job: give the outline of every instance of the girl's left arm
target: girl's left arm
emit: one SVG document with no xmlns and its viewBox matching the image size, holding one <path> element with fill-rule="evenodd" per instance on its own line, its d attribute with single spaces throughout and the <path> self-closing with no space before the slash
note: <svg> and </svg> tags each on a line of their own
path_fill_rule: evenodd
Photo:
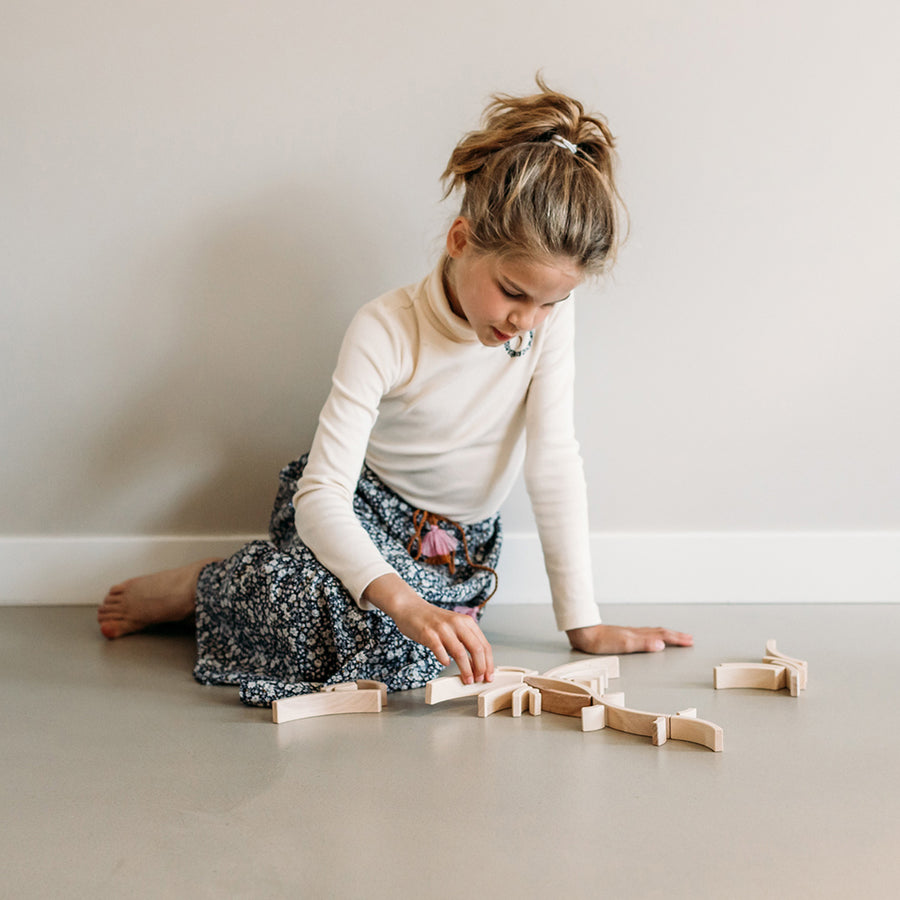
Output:
<svg viewBox="0 0 900 900">
<path fill-rule="evenodd" d="M 594 596 L 586 484 L 583 463 L 574 428 L 574 301 L 566 301 L 548 324 L 553 324 L 546 335 L 527 399 L 526 414 L 527 448 L 525 466 L 525 479 L 537 523 L 549 579 L 558 629 L 566 631 L 572 648 L 590 653 L 625 653 L 661 650 L 667 645 L 688 646 L 693 643 L 691 635 L 665 628 L 626 627 L 602 624 Z"/>
</svg>

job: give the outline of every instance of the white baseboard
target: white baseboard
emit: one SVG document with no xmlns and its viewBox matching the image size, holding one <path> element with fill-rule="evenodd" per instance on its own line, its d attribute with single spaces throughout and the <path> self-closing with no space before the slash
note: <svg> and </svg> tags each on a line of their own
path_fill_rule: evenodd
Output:
<svg viewBox="0 0 900 900">
<path fill-rule="evenodd" d="M 900 603 L 900 532 L 852 533 L 643 533 L 591 535 L 598 603 Z M 230 536 L 140 537 L 0 537 L 0 605 L 96 604 L 110 585 L 129 576 L 175 566 L 208 556 L 226 556 L 255 535 Z M 549 603 L 549 590 L 536 534 L 506 534 L 500 570 L 500 590 L 492 603 Z"/>
</svg>

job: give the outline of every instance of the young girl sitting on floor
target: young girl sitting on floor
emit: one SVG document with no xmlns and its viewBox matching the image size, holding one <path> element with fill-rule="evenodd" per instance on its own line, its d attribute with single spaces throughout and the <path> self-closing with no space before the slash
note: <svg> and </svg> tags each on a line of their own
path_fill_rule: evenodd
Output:
<svg viewBox="0 0 900 900">
<path fill-rule="evenodd" d="M 102 633 L 110 639 L 159 623 L 196 616 L 198 656 L 194 674 L 201 683 L 239 685 L 243 702 L 256 705 L 357 678 L 384 681 L 392 691 L 420 687 L 454 660 L 466 682 L 492 679 L 492 650 L 478 624 L 482 608 L 495 589 L 501 538 L 498 510 L 522 468 L 537 523 L 557 622 L 574 648 L 591 653 L 650 651 L 692 643 L 691 636 L 661 628 L 626 628 L 602 624 L 593 594 L 585 481 L 573 424 L 574 290 L 585 277 L 605 272 L 613 260 L 620 235 L 621 202 L 613 180 L 614 140 L 603 119 L 585 114 L 582 104 L 539 83 L 540 93 L 522 97 L 496 96 L 486 110 L 483 128 L 462 138 L 442 175 L 448 191 L 463 189 L 461 209 L 447 233 L 446 250 L 434 271 L 418 284 L 393 291 L 363 306 L 347 331 L 310 453 L 282 471 L 268 541 L 252 542 L 225 561 L 208 560 L 113 586 L 97 613 Z"/>
</svg>

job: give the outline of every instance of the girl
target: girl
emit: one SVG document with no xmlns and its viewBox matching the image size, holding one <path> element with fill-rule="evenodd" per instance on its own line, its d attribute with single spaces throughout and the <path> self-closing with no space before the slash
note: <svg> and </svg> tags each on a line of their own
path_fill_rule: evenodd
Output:
<svg viewBox="0 0 900 900">
<path fill-rule="evenodd" d="M 113 586 L 97 613 L 103 635 L 112 639 L 160 622 L 196 617 L 198 657 L 194 675 L 202 683 L 239 685 L 243 702 L 256 705 L 344 681 L 375 678 L 394 690 L 420 687 L 455 660 L 466 683 L 493 678 L 492 650 L 478 624 L 483 606 L 494 591 L 501 536 L 498 510 L 522 467 L 536 518 L 558 627 L 566 632 L 573 648 L 591 653 L 650 651 L 692 643 L 691 636 L 661 628 L 624 628 L 602 624 L 593 596 L 584 474 L 573 426 L 574 289 L 587 277 L 608 270 L 620 239 L 621 203 L 613 178 L 614 140 L 604 120 L 538 80 L 539 93 L 524 97 L 496 96 L 486 110 L 483 127 L 462 138 L 443 173 L 446 195 L 461 188 L 462 205 L 446 236 L 446 251 L 434 271 L 418 284 L 388 293 L 361 308 L 348 329 L 310 453 L 282 471 L 268 541 L 253 542 L 225 561 L 204 561 Z"/>
</svg>

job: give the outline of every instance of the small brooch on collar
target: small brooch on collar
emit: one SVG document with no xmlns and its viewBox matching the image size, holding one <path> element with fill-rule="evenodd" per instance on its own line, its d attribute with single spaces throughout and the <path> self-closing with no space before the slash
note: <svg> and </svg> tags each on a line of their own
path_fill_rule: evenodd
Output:
<svg viewBox="0 0 900 900">
<path fill-rule="evenodd" d="M 532 345 L 534 336 L 534 331 L 532 330 L 525 336 L 520 335 L 519 337 L 507 342 L 503 345 L 506 352 L 511 358 L 515 358 L 523 356 L 529 351 Z M 517 345 L 513 347 L 513 340 L 517 341 Z"/>
</svg>

